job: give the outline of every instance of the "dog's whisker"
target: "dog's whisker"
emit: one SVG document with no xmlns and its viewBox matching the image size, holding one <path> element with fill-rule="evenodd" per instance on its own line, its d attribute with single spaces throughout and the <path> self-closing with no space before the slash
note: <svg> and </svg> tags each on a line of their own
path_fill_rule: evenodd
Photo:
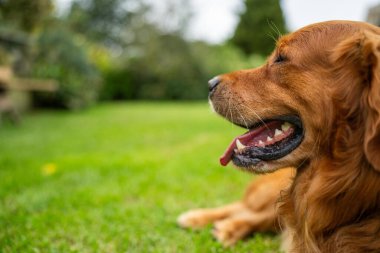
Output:
<svg viewBox="0 0 380 253">
<path fill-rule="evenodd" d="M 240 116 L 240 117 L 242 120 L 247 129 L 249 128 L 247 121 L 245 119 L 241 113 L 238 107 L 239 106 L 237 106 L 234 104 L 232 104 L 234 111 L 236 111 Z"/>
<path fill-rule="evenodd" d="M 268 19 L 268 23 L 272 30 L 273 31 L 277 34 L 278 38 L 277 37 L 276 42 L 278 39 L 279 38 L 283 35 L 282 34 L 279 29 L 273 21 L 274 20 L 270 20 L 270 22 Z"/>
<path fill-rule="evenodd" d="M 245 126 L 246 126 L 247 129 L 249 129 L 249 126 L 247 122 L 244 117 L 236 105 L 235 108 L 235 109 L 239 114 L 243 121 Z"/>
<path fill-rule="evenodd" d="M 230 124 L 231 128 L 234 126 L 233 121 L 233 116 L 231 108 L 231 102 L 232 96 L 230 96 L 232 95 L 228 96 L 227 111 L 227 115 L 229 112 L 230 116 Z"/>
<path fill-rule="evenodd" d="M 267 32 L 266 35 L 272 39 L 276 44 L 277 40 L 274 35 L 270 32 Z"/>
<path fill-rule="evenodd" d="M 262 118 L 251 108 L 243 104 L 239 104 L 242 106 L 246 108 L 246 109 L 254 114 L 255 114 L 256 118 L 270 131 L 270 129 Z"/>
</svg>

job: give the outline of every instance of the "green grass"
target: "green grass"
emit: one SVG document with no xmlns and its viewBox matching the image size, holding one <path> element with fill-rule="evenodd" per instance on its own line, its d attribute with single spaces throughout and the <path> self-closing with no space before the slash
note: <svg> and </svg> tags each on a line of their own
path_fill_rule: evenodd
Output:
<svg viewBox="0 0 380 253">
<path fill-rule="evenodd" d="M 210 227 L 198 232 L 179 229 L 175 222 L 178 214 L 192 208 L 222 205 L 240 198 L 252 176 L 234 169 L 221 167 L 218 163 L 218 158 L 233 137 L 243 131 L 211 113 L 205 101 L 204 103 L 130 103 L 102 105 L 82 112 L 38 112 L 25 117 L 23 123 L 18 128 L 8 125 L 0 127 L 0 252 L 204 252 L 277 252 L 279 238 L 268 235 L 256 235 L 230 249 L 225 249 L 212 239 Z"/>
</svg>

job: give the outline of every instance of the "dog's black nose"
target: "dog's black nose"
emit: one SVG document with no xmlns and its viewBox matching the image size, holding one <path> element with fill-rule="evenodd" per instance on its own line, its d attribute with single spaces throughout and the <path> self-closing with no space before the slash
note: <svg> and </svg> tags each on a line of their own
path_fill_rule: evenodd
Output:
<svg viewBox="0 0 380 253">
<path fill-rule="evenodd" d="M 209 92 L 213 91 L 221 81 L 219 77 L 217 77 L 219 76 L 215 77 L 208 81 Z"/>
</svg>

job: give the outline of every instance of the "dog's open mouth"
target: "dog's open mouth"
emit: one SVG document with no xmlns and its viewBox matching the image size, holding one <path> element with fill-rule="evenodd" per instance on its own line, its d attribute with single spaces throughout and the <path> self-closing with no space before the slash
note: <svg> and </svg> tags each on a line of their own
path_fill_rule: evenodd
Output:
<svg viewBox="0 0 380 253">
<path fill-rule="evenodd" d="M 273 119 L 264 120 L 264 121 L 249 128 L 249 131 L 242 135 L 235 138 L 220 159 L 220 163 L 224 166 L 228 164 L 232 160 L 234 164 L 240 167 L 245 167 L 254 166 L 263 161 L 276 160 L 285 156 L 293 151 L 302 142 L 303 136 L 303 130 L 302 123 L 299 117 L 295 116 L 283 116 Z"/>
</svg>

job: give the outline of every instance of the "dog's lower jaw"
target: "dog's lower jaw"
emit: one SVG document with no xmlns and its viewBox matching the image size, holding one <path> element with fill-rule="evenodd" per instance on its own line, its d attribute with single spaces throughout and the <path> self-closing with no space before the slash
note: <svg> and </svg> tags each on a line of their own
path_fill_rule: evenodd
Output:
<svg viewBox="0 0 380 253">
<path fill-rule="evenodd" d="M 304 159 L 300 159 L 296 160 L 296 156 L 292 153 L 284 157 L 277 160 L 270 161 L 266 161 L 260 160 L 255 166 L 251 165 L 246 166 L 242 166 L 241 163 L 236 163 L 236 160 L 234 156 L 232 159 L 232 163 L 234 167 L 242 171 L 257 174 L 266 174 L 275 172 L 279 170 L 282 170 L 283 168 L 292 167 L 300 168 L 307 165 L 308 163 L 306 158 Z"/>
<path fill-rule="evenodd" d="M 234 158 L 232 161 L 235 167 L 242 171 L 245 171 L 251 173 L 258 174 L 262 174 L 271 173 L 277 170 L 278 169 L 274 167 L 269 165 L 268 163 L 264 161 L 260 161 L 257 165 L 253 166 L 254 165 L 247 166 L 245 167 L 235 163 Z"/>
</svg>

